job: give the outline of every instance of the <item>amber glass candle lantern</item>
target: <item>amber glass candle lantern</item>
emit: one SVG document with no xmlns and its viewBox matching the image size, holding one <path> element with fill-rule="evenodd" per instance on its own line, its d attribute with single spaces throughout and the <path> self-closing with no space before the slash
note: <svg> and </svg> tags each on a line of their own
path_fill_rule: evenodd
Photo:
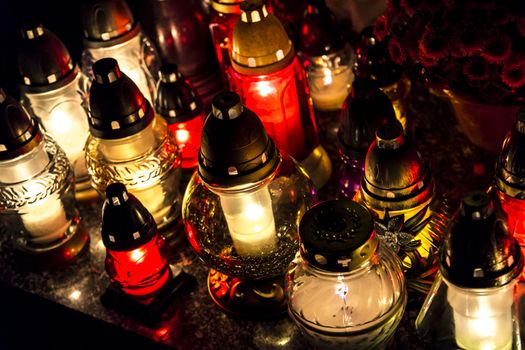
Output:
<svg viewBox="0 0 525 350">
<path fill-rule="evenodd" d="M 205 117 L 200 99 L 197 96 L 190 84 L 178 70 L 177 66 L 173 64 L 164 64 L 160 70 L 160 80 L 157 85 L 157 89 L 155 105 L 156 112 L 165 119 L 169 128 L 174 136 L 181 153 L 182 163 L 183 170 L 188 170 L 192 171 L 197 167 L 198 161 L 198 155 L 203 124 Z"/>
<path fill-rule="evenodd" d="M 213 0 L 211 3 L 211 7 L 209 24 L 217 55 L 224 71 L 231 65 L 232 41 L 234 26 L 240 17 L 241 13 L 240 5 L 243 0 Z"/>
<path fill-rule="evenodd" d="M 256 114 L 241 104 L 239 95 L 231 92 L 224 92 L 214 97 L 212 114 L 206 119 L 202 136 L 198 170 L 188 184 L 183 203 L 183 220 L 188 240 L 195 251 L 212 269 L 208 277 L 208 289 L 213 299 L 222 309 L 234 314 L 241 314 L 258 317 L 281 313 L 287 309 L 284 295 L 283 276 L 298 247 L 297 226 L 302 215 L 315 200 L 315 192 L 307 176 L 294 160 L 277 149 Z"/>
<path fill-rule="evenodd" d="M 437 269 L 438 250 L 441 244 L 447 222 L 448 213 L 446 203 L 435 198 L 434 183 L 430 171 L 410 139 L 406 138 L 401 124 L 397 121 L 380 126 L 376 133 L 376 137 L 369 149 L 365 161 L 365 168 L 360 190 L 355 199 L 366 205 L 375 217 L 375 229 L 378 236 L 385 244 L 396 251 L 401 258 L 409 287 L 424 292 L 428 292 Z"/>
<path fill-rule="evenodd" d="M 353 82 L 351 92 L 344 102 L 340 117 L 340 125 L 338 130 L 339 152 L 342 161 L 342 165 L 337 174 L 339 195 L 348 198 L 352 198 L 359 190 L 364 170 L 365 156 L 370 145 L 375 139 L 375 132 L 382 125 L 396 120 L 395 112 L 389 99 L 369 78 L 359 77 Z"/>
<path fill-rule="evenodd" d="M 143 33 L 140 25 L 135 19 L 125 0 L 90 0 L 84 3 L 82 10 L 82 22 L 84 30 L 84 50 L 82 54 L 82 69 L 90 78 L 94 79 L 92 67 L 95 62 L 101 59 L 110 57 L 117 60 L 123 72 L 132 79 L 146 99 L 153 103 L 155 84 L 160 64 L 158 54 L 149 39 Z"/>
<path fill-rule="evenodd" d="M 258 115 L 278 148 L 298 160 L 311 178 L 316 188 L 322 187 L 329 179 L 332 169 L 329 157 L 319 141 L 305 73 L 281 24 L 276 17 L 268 13 L 265 6 L 261 0 L 248 0 L 241 4 L 242 15 L 234 29 L 233 38 L 232 67 L 228 70 L 231 86 L 240 95 L 244 104 Z"/>
<path fill-rule="evenodd" d="M 93 69 L 95 77 L 90 89 L 90 133 L 86 145 L 86 157 L 89 174 L 94 187 L 102 194 L 111 182 L 121 182 L 137 197 L 153 216 L 160 230 L 167 230 L 180 216 L 180 194 L 181 162 L 175 138 L 169 130 L 165 121 L 160 117 L 155 116 L 153 109 L 148 101 L 129 77 L 120 71 L 117 61 L 111 58 L 105 58 L 95 63 Z"/>
<path fill-rule="evenodd" d="M 522 108 L 518 113 L 515 128 L 509 134 L 505 140 L 497 163 L 496 180 L 496 190 L 502 206 L 508 217 L 508 228 L 510 233 L 516 238 L 522 249 L 525 249 L 525 109 Z"/>
<path fill-rule="evenodd" d="M 22 31 L 22 39 L 18 52 L 18 67 L 21 78 L 20 86 L 23 103 L 28 111 L 32 112 L 46 130 L 66 153 L 70 162 L 73 167 L 76 181 L 75 185 L 77 198 L 82 199 L 93 197 L 96 192 L 91 188 L 85 164 L 84 145 L 89 132 L 88 118 L 86 107 L 86 79 L 71 58 L 67 49 L 58 37 L 40 24 L 28 24 Z"/>
<path fill-rule="evenodd" d="M 340 110 L 344 101 L 350 90 L 354 78 L 353 67 L 355 60 L 355 55 L 352 47 L 344 41 L 341 31 L 338 27 L 333 16 L 322 0 L 309 0 L 306 10 L 302 17 L 298 45 L 298 56 L 302 62 L 307 74 L 311 96 L 316 110 L 327 111 Z"/>
<path fill-rule="evenodd" d="M 177 64 L 180 71 L 190 82 L 202 100 L 205 110 L 208 111 L 211 107 L 211 101 L 214 96 L 225 88 L 225 79 L 217 59 L 208 25 L 208 18 L 197 1 L 163 0 L 146 0 L 141 2 L 140 18 L 145 30 L 156 45 L 163 62 Z"/>
<path fill-rule="evenodd" d="M 391 339 L 402 317 L 407 299 L 406 287 L 400 261 L 396 255 L 379 241 L 373 230 L 373 218 L 365 207 L 347 199 L 327 201 L 319 204 L 310 209 L 303 217 L 300 224 L 299 232 L 301 243 L 300 252 L 292 263 L 287 275 L 287 290 L 289 314 L 310 342 L 318 349 L 383 349 Z"/>
<path fill-rule="evenodd" d="M 386 40 L 380 42 L 375 36 L 371 27 L 363 29 L 362 40 L 356 50 L 357 55 L 356 66 L 356 74 L 360 75 L 363 74 L 372 78 L 390 99 L 396 112 L 396 116 L 406 131 L 407 125 L 407 99 L 410 93 L 411 83 L 401 66 L 394 63 L 390 57 Z"/>
<path fill-rule="evenodd" d="M 12 233 L 13 244 L 28 267 L 37 269 L 59 265 L 69 262 L 79 254 L 89 241 L 88 233 L 80 226 L 80 220 L 75 204 L 72 169 L 64 152 L 50 136 L 42 132 L 37 124 L 25 111 L 19 103 L 0 89 L 0 212 L 1 224 L 7 231 Z"/>
<path fill-rule="evenodd" d="M 477 191 L 468 194 L 463 200 L 460 208 L 453 218 L 445 239 L 439 262 L 439 274 L 416 320 L 416 329 L 424 336 L 430 338 L 435 347 L 441 349 L 521 349 L 519 317 L 517 302 L 517 284 L 523 265 L 523 258 L 517 241 L 508 234 L 505 215 L 497 205 L 497 201 L 493 203 L 485 192 Z"/>
</svg>

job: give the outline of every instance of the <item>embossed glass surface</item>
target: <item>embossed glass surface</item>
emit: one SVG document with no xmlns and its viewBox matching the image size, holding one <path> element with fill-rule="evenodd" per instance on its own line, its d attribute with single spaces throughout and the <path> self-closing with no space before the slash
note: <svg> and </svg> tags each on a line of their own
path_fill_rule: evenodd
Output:
<svg viewBox="0 0 525 350">
<path fill-rule="evenodd" d="M 289 156 L 281 154 L 281 159 L 277 168 L 270 177 L 260 182 L 234 188 L 211 188 L 201 180 L 197 172 L 193 176 L 187 188 L 183 204 L 183 218 L 188 240 L 194 249 L 207 265 L 223 273 L 243 279 L 253 280 L 270 278 L 284 273 L 298 248 L 298 224 L 303 214 L 313 204 L 315 194 L 310 181 L 302 169 Z"/>
<path fill-rule="evenodd" d="M 310 341 L 316 346 L 323 349 L 340 349 L 344 347 L 355 349 L 381 349 L 385 347 L 393 334 L 402 317 L 407 299 L 404 279 L 399 261 L 390 250 L 380 245 L 376 253 L 372 255 L 371 259 L 364 262 L 356 269 L 346 273 L 325 271 L 311 265 L 300 257 L 299 253 L 292 263 L 287 275 L 287 294 L 289 301 L 289 314 Z"/>
<path fill-rule="evenodd" d="M 45 129 L 54 139 L 65 152 L 74 170 L 76 182 L 89 181 L 85 163 L 84 146 L 89 133 L 88 116 L 85 108 L 86 100 L 86 94 L 85 90 L 86 78 L 81 72 L 78 72 L 75 78 L 71 82 L 64 86 L 52 91 L 40 93 L 34 93 L 22 92 L 22 99 L 25 106 L 42 124 Z"/>
<path fill-rule="evenodd" d="M 73 174 L 66 155 L 50 137 L 46 135 L 40 145 L 28 153 L 14 159 L 0 162 L 0 214 L 2 214 L 2 223 L 12 233 L 15 246 L 25 251 L 41 252 L 53 249 L 63 244 L 76 232 L 79 221 L 78 214 L 75 207 L 74 192 L 72 184 Z"/>
<path fill-rule="evenodd" d="M 153 106 L 156 79 L 160 66 L 160 60 L 156 51 L 150 40 L 145 35 L 141 34 L 125 42 L 113 46 L 93 48 L 85 48 L 82 54 L 82 68 L 85 74 L 92 80 L 93 76 L 92 67 L 93 63 L 103 58 L 110 57 L 116 59 L 122 72 L 129 76 L 138 87 L 142 93 L 150 102 Z"/>
<path fill-rule="evenodd" d="M 181 162 L 174 136 L 169 132 L 165 121 L 161 117 L 156 117 L 150 125 L 135 135 L 119 139 L 99 139 L 90 134 L 86 144 L 86 162 L 93 186 L 102 194 L 110 183 L 117 182 L 123 183 L 131 193 L 135 195 L 152 214 L 158 226 L 162 229 L 175 220 L 180 214 L 180 194 Z"/>
</svg>

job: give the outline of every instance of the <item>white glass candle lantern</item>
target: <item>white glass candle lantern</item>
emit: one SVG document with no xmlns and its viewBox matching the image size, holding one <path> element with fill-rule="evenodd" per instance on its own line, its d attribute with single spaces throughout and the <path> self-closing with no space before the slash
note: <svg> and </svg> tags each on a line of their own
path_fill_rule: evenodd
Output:
<svg viewBox="0 0 525 350">
<path fill-rule="evenodd" d="M 82 54 L 82 68 L 86 75 L 93 79 L 94 77 L 92 69 L 93 63 L 103 58 L 113 58 L 117 60 L 122 71 L 133 80 L 147 100 L 153 105 L 156 79 L 160 65 L 160 60 L 152 43 L 143 33 L 138 22 L 136 22 L 131 11 L 124 0 L 96 0 L 85 4 L 82 11 L 82 18 L 84 30 L 84 50 Z"/>
<path fill-rule="evenodd" d="M 180 216 L 180 192 L 179 188 L 181 173 L 179 153 L 175 139 L 162 118 L 156 117 L 151 106 L 131 79 L 121 72 L 115 59 L 107 58 L 94 63 L 95 80 L 92 84 L 90 92 L 90 127 L 91 133 L 86 144 L 86 162 L 93 186 L 102 194 L 110 183 L 121 182 L 138 198 L 153 216 L 160 230 L 164 231 L 171 227 Z"/>
<path fill-rule="evenodd" d="M 77 197 L 82 198 L 89 197 L 91 187 L 89 181 L 85 164 L 84 147 L 89 131 L 87 111 L 85 107 L 86 95 L 84 88 L 86 83 L 84 76 L 72 60 L 66 48 L 58 37 L 38 23 L 37 25 L 29 26 L 22 31 L 23 38 L 18 53 L 18 64 L 21 77 L 21 84 L 22 100 L 28 110 L 32 112 L 46 130 L 55 140 L 66 153 L 70 162 L 73 167 L 76 180 Z"/>
<path fill-rule="evenodd" d="M 428 334 L 439 348 L 484 349 L 519 349 L 519 318 L 516 312 L 516 287 L 523 265 L 523 258 L 517 241 L 508 234 L 505 216 L 496 201 L 492 202 L 486 192 L 471 192 L 463 199 L 460 209 L 454 217 L 445 241 L 439 265 L 440 274 L 436 280 L 416 320 L 416 327 L 423 334 Z"/>
<path fill-rule="evenodd" d="M 188 239 L 197 254 L 213 269 L 208 279 L 208 285 L 211 296 L 220 307 L 234 314 L 266 315 L 285 311 L 285 306 L 282 276 L 293 258 L 297 249 L 297 226 L 300 218 L 313 202 L 315 198 L 315 192 L 306 174 L 290 157 L 277 151 L 256 114 L 241 105 L 239 96 L 231 92 L 223 92 L 213 99 L 213 112 L 204 123 L 198 170 L 193 176 L 187 188 L 183 203 L 183 220 Z M 268 293 L 258 292 L 266 289 L 270 285 Z M 229 293 L 224 293 L 224 288 L 228 289 Z M 235 293 L 242 289 L 245 293 Z M 218 277 L 222 282 L 216 283 Z"/>
<path fill-rule="evenodd" d="M 7 231 L 12 232 L 14 245 L 27 263 L 36 268 L 58 265 L 69 261 L 80 253 L 88 241 L 88 233 L 80 228 L 78 212 L 75 207 L 72 170 L 65 154 L 49 135 L 42 133 L 37 125 L 14 99 L 7 96 L 0 89 L 0 215 Z"/>
<path fill-rule="evenodd" d="M 315 348 L 324 349 L 382 349 L 387 345 L 402 317 L 407 299 L 406 287 L 400 261 L 392 251 L 383 247 L 374 233 L 372 216 L 365 207 L 348 200 L 333 200 L 318 204 L 308 211 L 302 218 L 299 231 L 301 241 L 300 252 L 290 267 L 287 276 L 287 292 L 289 313 L 291 317 Z"/>
</svg>

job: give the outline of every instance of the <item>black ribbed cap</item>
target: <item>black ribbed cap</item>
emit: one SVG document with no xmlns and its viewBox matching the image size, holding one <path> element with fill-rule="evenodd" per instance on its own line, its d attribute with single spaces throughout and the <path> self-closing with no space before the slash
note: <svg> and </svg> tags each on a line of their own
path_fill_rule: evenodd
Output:
<svg viewBox="0 0 525 350">
<path fill-rule="evenodd" d="M 84 31 L 84 44 L 88 47 L 101 47 L 112 46 L 126 41 L 138 34 L 139 28 L 138 24 L 134 19 L 132 13 L 125 0 L 89 0 L 83 3 L 82 14 L 82 20 Z"/>
<path fill-rule="evenodd" d="M 102 211 L 102 228 L 101 232 L 104 245 L 108 249 L 116 251 L 123 251 L 135 249 L 140 247 L 151 240 L 157 232 L 157 226 L 152 216 L 149 212 L 135 196 L 127 192 L 125 185 L 121 183 L 112 183 L 106 189 L 106 200 L 104 203 Z"/>
<path fill-rule="evenodd" d="M 277 166 L 280 158 L 272 140 L 267 134 L 260 120 L 256 114 L 242 105 L 239 96 L 233 92 L 222 92 L 215 96 L 212 103 L 212 112 L 204 123 L 199 156 L 199 163 L 198 172 L 202 179 L 209 184 L 219 186 L 233 186 L 262 180 L 271 174 Z"/>
<path fill-rule="evenodd" d="M 190 84 L 178 70 L 176 64 L 166 64 L 161 67 L 159 74 L 160 80 L 157 85 L 157 90 L 155 104 L 155 110 L 170 124 L 184 122 L 190 120 L 199 115 L 202 111 L 202 106 L 200 101 Z"/>
<path fill-rule="evenodd" d="M 363 158 L 370 145 L 375 138 L 376 130 L 382 125 L 396 120 L 395 112 L 390 100 L 377 86 L 371 79 L 364 77 L 357 77 L 352 84 L 352 90 L 345 100 L 340 115 L 340 124 L 338 132 L 338 139 L 344 153 L 356 155 Z"/>
<path fill-rule="evenodd" d="M 503 192 L 512 197 L 520 199 L 525 199 L 525 107 L 521 107 L 517 114 L 517 121 L 514 129 L 508 135 L 505 141 L 497 163 L 496 178 L 496 182 L 499 189 Z"/>
<path fill-rule="evenodd" d="M 90 93 L 90 116 L 89 120 L 91 133 L 98 138 L 109 139 L 114 139 L 126 137 L 137 133 L 147 127 L 154 117 L 154 112 L 150 104 L 140 91 L 133 81 L 125 74 L 120 71 L 117 61 L 112 58 L 105 58 L 96 62 L 93 66 L 94 79 L 91 86 Z"/>
<path fill-rule="evenodd" d="M 26 91 L 33 92 L 44 92 L 53 90 L 59 88 L 72 81 L 76 77 L 77 68 L 72 59 L 67 49 L 60 39 L 52 32 L 44 28 L 41 23 L 26 23 L 22 29 L 22 38 L 18 52 L 18 67 L 21 78 L 21 88 Z"/>
<path fill-rule="evenodd" d="M 341 30 L 337 27 L 335 18 L 327 7 L 324 1 L 320 0 L 309 0 L 307 8 L 302 17 L 299 33 L 298 51 L 310 57 L 320 56 L 333 53 L 343 47 L 344 43 Z"/>
<path fill-rule="evenodd" d="M 446 279 L 455 285 L 466 288 L 487 288 L 505 285 L 520 275 L 523 265 L 523 258 L 518 243 L 507 231 L 507 218 L 499 206 L 496 200 L 492 201 L 486 192 L 474 191 L 464 197 L 460 207 L 452 219 L 449 232 L 447 232 L 440 260 L 440 270 Z"/>
<path fill-rule="evenodd" d="M 363 206 L 355 202 L 345 199 L 343 200 L 331 200 L 320 203 L 308 210 L 302 217 L 299 228 L 299 233 L 301 242 L 300 249 L 301 256 L 311 264 L 323 270 L 335 272 L 346 272 L 354 269 L 370 258 L 377 248 L 378 241 L 373 231 L 373 219 L 369 211 Z"/>
<path fill-rule="evenodd" d="M 42 139 L 42 134 L 36 122 L 27 114 L 18 101 L 11 97 L 6 95 L 0 87 L 0 160 L 7 160 L 15 158 L 29 152 L 39 145 Z"/>
<path fill-rule="evenodd" d="M 396 64 L 391 60 L 388 48 L 388 41 L 386 40 L 380 42 L 374 36 L 372 27 L 368 27 L 363 30 L 361 42 L 356 49 L 357 56 L 356 65 L 356 76 L 362 76 L 360 75 L 370 76 L 373 80 L 377 82 L 380 87 L 384 87 L 389 86 L 398 81 L 403 76 L 403 70 L 401 66 Z"/>
</svg>

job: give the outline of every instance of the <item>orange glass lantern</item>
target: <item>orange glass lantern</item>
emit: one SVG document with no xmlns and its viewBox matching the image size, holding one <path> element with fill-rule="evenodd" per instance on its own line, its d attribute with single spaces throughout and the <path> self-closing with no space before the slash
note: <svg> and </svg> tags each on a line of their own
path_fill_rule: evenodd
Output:
<svg viewBox="0 0 525 350">
<path fill-rule="evenodd" d="M 269 13 L 261 0 L 247 0 L 241 4 L 242 14 L 234 29 L 233 36 L 232 65 L 228 70 L 229 79 L 233 89 L 240 95 L 243 103 L 260 117 L 267 132 L 274 140 L 277 147 L 292 156 L 301 163 L 317 188 L 322 187 L 330 177 L 332 169 L 331 163 L 325 150 L 319 143 L 315 121 L 305 72 L 294 52 L 292 45 L 282 25 L 275 16 Z"/>
<path fill-rule="evenodd" d="M 192 170 L 198 166 L 198 155 L 203 124 L 205 117 L 200 99 L 197 97 L 190 84 L 178 70 L 176 64 L 166 64 L 161 67 L 160 72 L 160 80 L 157 85 L 155 109 L 166 121 L 169 128 L 175 137 L 177 145 L 181 152 L 182 160 L 182 168 Z"/>
</svg>

